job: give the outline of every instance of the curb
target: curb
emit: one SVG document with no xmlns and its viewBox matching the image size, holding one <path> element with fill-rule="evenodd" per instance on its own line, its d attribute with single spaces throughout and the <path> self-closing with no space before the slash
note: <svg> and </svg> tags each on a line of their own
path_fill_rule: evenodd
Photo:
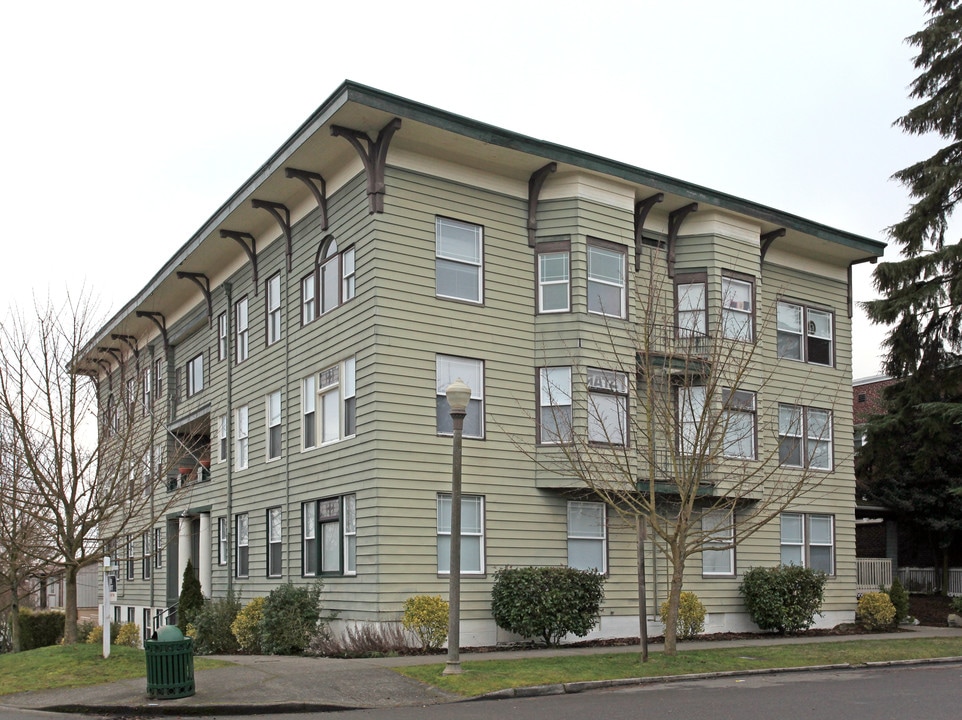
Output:
<svg viewBox="0 0 962 720">
<path fill-rule="evenodd" d="M 120 717 L 158 717 L 169 716 L 206 717 L 216 715 L 228 715 L 232 716 L 257 715 L 266 713 L 281 714 L 333 712 L 369 709 L 364 707 L 327 704 L 299 703 L 268 703 L 264 704 L 233 704 L 189 705 L 75 705 L 57 705 L 32 709 L 36 711 L 96 715 L 108 715 Z"/>
</svg>

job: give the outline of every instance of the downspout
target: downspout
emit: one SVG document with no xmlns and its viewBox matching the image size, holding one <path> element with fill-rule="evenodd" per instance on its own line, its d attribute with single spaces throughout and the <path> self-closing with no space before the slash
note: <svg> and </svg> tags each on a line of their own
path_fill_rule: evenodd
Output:
<svg viewBox="0 0 962 720">
<path fill-rule="evenodd" d="M 151 524 L 148 529 L 150 543 L 153 551 L 150 558 L 146 559 L 150 564 L 149 606 L 152 612 L 155 607 L 156 577 L 154 557 L 161 550 L 154 546 L 154 524 L 157 520 L 155 501 L 155 494 L 160 486 L 157 482 L 153 482 L 150 494 L 150 505 L 149 509 Z M 145 399 L 149 404 L 150 430 L 149 435 L 151 444 L 149 451 L 150 472 L 149 477 L 153 477 L 159 466 L 159 459 L 156 453 L 157 444 L 156 437 L 157 427 L 155 415 L 155 406 L 156 394 L 154 384 L 157 380 L 155 377 L 149 388 L 149 396 Z M 149 357 L 146 370 L 147 376 L 151 377 L 154 370 L 154 345 L 148 345 Z M 163 486 L 166 491 L 166 481 L 164 477 Z M 148 628 L 142 628 L 145 632 Z"/>
<path fill-rule="evenodd" d="M 289 271 L 282 289 L 282 323 L 287 323 L 288 327 L 282 327 L 284 346 L 284 386 L 282 390 L 281 407 L 282 414 L 287 407 L 287 419 L 285 423 L 285 429 L 282 439 L 282 450 L 284 454 L 285 480 L 285 501 L 284 506 L 287 510 L 288 520 L 284 524 L 284 514 L 282 511 L 282 539 L 286 536 L 289 542 L 292 528 L 295 526 L 293 509 L 290 504 L 290 462 L 293 445 L 293 438 L 291 432 L 291 419 L 290 406 L 292 395 L 289 374 L 289 367 L 290 347 L 289 342 L 291 327 L 290 328 L 289 298 L 292 273 Z M 282 577 L 287 578 L 289 572 L 293 574 L 291 567 L 291 557 L 294 552 L 283 552 L 285 546 L 292 548 L 291 544 L 282 540 Z"/>
<path fill-rule="evenodd" d="M 232 284 L 228 281 L 223 283 L 226 297 L 226 319 L 227 325 L 226 352 L 227 356 L 226 393 L 227 404 L 226 411 L 227 437 L 226 467 L 227 491 L 227 522 L 226 552 L 227 572 L 227 593 L 228 597 L 232 596 L 234 567 L 233 558 L 233 486 L 233 457 L 234 423 L 232 407 L 232 376 L 234 361 L 233 332 L 233 321 Z"/>
</svg>

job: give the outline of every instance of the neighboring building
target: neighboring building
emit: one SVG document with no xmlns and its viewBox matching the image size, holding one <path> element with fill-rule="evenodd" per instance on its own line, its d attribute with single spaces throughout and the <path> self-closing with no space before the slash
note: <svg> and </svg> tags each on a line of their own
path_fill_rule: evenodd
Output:
<svg viewBox="0 0 962 720">
<path fill-rule="evenodd" d="M 809 431 L 778 441 L 819 447 L 812 466 L 826 481 L 745 544 L 691 560 L 686 583 L 708 606 L 710 632 L 750 627 L 737 586 L 745 569 L 792 559 L 830 571 L 821 625 L 853 620 L 855 592 L 854 474 L 847 452 L 853 424 L 847 388 L 851 374 L 851 265 L 881 256 L 883 244 L 705 188 L 507 131 L 348 82 L 338 89 L 101 330 L 88 354 L 90 368 L 99 368 L 102 425 L 108 431 L 120 406 L 164 424 L 155 455 L 175 459 L 168 490 L 180 489 L 173 512 L 141 536 L 128 538 L 116 551 L 121 569 L 117 603 L 124 619 L 146 620 L 176 602 L 184 566 L 191 557 L 205 594 L 220 598 L 231 589 L 245 602 L 283 582 L 324 579 L 324 604 L 344 621 L 394 622 L 411 594 L 447 594 L 451 424 L 443 388 L 460 376 L 474 391 L 464 426 L 462 644 L 487 645 L 504 638 L 489 613 L 493 572 L 506 565 L 559 564 L 598 568 L 609 575 L 599 637 L 637 635 L 635 533 L 569 478 L 543 472 L 537 457 L 556 457 L 558 436 L 543 421 L 568 415 L 566 394 L 622 417 L 640 410 L 633 389 L 635 353 L 626 331 L 639 311 L 634 289 L 648 285 L 654 272 L 667 281 L 671 304 L 682 305 L 677 325 L 714 332 L 723 320 L 765 334 L 742 419 L 758 438 L 785 414 L 807 419 Z M 649 556 L 649 608 L 665 599 L 665 559 Z M 575 410 L 575 429 L 619 444 L 618 427 L 589 422 Z M 540 390 L 545 379 L 566 390 L 548 398 Z"/>
</svg>

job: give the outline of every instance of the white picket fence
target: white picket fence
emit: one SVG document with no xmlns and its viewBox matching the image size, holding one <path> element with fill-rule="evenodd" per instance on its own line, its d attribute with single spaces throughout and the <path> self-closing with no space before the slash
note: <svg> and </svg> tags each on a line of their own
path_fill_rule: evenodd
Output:
<svg viewBox="0 0 962 720">
<path fill-rule="evenodd" d="M 942 572 L 932 567 L 927 568 L 898 568 L 897 577 L 905 588 L 910 592 L 936 592 L 941 590 Z M 950 568 L 948 582 L 947 594 L 951 596 L 962 596 L 962 568 Z"/>
<path fill-rule="evenodd" d="M 874 592 L 882 588 L 887 588 L 891 586 L 893 578 L 892 560 L 886 558 L 857 558 L 857 593 L 860 595 L 867 592 Z"/>
</svg>

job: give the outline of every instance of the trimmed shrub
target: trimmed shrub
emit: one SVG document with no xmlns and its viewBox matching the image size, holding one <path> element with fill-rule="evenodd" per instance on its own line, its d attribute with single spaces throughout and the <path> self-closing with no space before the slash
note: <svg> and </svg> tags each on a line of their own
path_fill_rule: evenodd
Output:
<svg viewBox="0 0 962 720">
<path fill-rule="evenodd" d="M 604 595 L 604 577 L 595 570 L 584 571 L 565 567 L 525 567 L 521 568 L 502 568 L 495 573 L 492 594 L 492 612 L 498 626 L 526 638 L 540 638 L 549 646 L 555 645 L 568 633 L 583 637 L 596 625 Z"/>
<path fill-rule="evenodd" d="M 50 610 L 40 611 L 21 608 L 19 612 L 20 622 L 20 650 L 25 651 L 58 644 L 63 637 L 65 625 L 65 616 L 63 612 Z"/>
<path fill-rule="evenodd" d="M 236 618 L 231 624 L 231 630 L 235 637 L 239 646 L 243 651 L 253 654 L 261 653 L 260 632 L 260 622 L 262 618 L 265 601 L 265 597 L 256 597 L 238 611 Z"/>
<path fill-rule="evenodd" d="M 207 602 L 203 606 L 196 616 L 193 624 L 195 631 L 195 653 L 200 654 L 220 654 L 235 653 L 241 648 L 232 630 L 232 625 L 238 615 L 241 606 L 235 595 L 231 592 L 227 597 Z"/>
<path fill-rule="evenodd" d="M 86 643 L 91 644 L 98 644 L 102 643 L 103 637 L 103 625 L 95 625 L 90 631 L 87 636 Z M 119 632 L 121 627 L 120 623 L 110 622 L 110 633 L 111 637 L 110 642 L 111 645 L 116 645 Z"/>
<path fill-rule="evenodd" d="M 121 646 L 126 646 L 135 648 L 139 648 L 141 638 L 139 626 L 135 623 L 123 623 L 118 631 L 115 644 Z"/>
<path fill-rule="evenodd" d="M 769 568 L 757 567 L 746 572 L 739 587 L 752 620 L 763 630 L 772 630 L 782 634 L 800 631 L 811 627 L 824 599 L 825 573 L 793 565 L 783 565 Z"/>
<path fill-rule="evenodd" d="M 421 644 L 422 650 L 426 652 L 440 648 L 447 638 L 449 618 L 449 604 L 439 596 L 418 595 L 410 597 L 405 601 L 402 622 L 403 627 L 414 634 Z"/>
<path fill-rule="evenodd" d="M 858 600 L 857 613 L 862 624 L 869 630 L 880 630 L 890 628 L 896 616 L 896 610 L 888 595 L 884 592 L 870 592 L 865 594 Z"/>
<path fill-rule="evenodd" d="M 205 602 L 200 582 L 194 570 L 193 562 L 188 558 L 182 580 L 182 586 L 177 609 L 177 625 L 180 630 L 185 633 L 188 624 L 192 624 Z"/>
<path fill-rule="evenodd" d="M 262 617 L 259 626 L 261 649 L 266 654 L 286 655 L 299 654 L 309 647 L 312 637 L 321 630 L 321 618 L 320 595 L 322 587 L 319 582 L 307 587 L 294 585 L 289 582 L 271 591 L 264 604 Z"/>
<path fill-rule="evenodd" d="M 706 609 L 694 592 L 682 592 L 680 596 L 678 617 L 676 623 L 676 632 L 679 639 L 689 639 L 703 632 L 706 614 Z M 668 616 L 669 602 L 667 600 L 661 604 L 660 611 L 662 617 Z"/>
<path fill-rule="evenodd" d="M 95 629 L 93 628 L 98 627 L 96 622 L 88 619 L 89 620 L 84 620 L 78 623 L 77 629 L 78 643 L 86 643 L 90 634 Z"/>
<path fill-rule="evenodd" d="M 908 616 L 910 609 L 909 595 L 897 577 L 895 578 L 891 586 L 887 592 L 888 596 L 894 607 L 895 611 L 895 617 L 894 624 L 897 625 Z"/>
<path fill-rule="evenodd" d="M 954 614 L 962 615 L 962 596 L 957 596 L 952 598 L 951 605 L 951 609 Z"/>
</svg>

